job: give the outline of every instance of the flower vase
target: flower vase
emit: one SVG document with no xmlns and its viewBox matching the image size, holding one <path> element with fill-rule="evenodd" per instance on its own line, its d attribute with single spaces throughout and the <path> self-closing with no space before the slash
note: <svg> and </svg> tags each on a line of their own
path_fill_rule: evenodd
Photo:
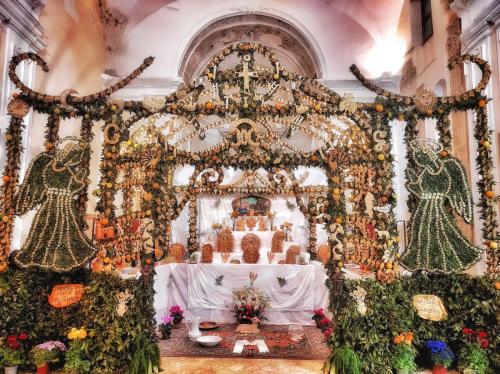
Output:
<svg viewBox="0 0 500 374">
<path fill-rule="evenodd" d="M 50 368 L 48 363 L 46 363 L 46 364 L 40 367 L 37 367 L 37 369 L 36 373 L 39 374 L 49 374 L 50 372 Z"/>
<path fill-rule="evenodd" d="M 18 368 L 18 366 L 13 366 L 9 367 L 4 367 L 5 374 L 17 374 Z"/>
<path fill-rule="evenodd" d="M 439 365 L 435 365 L 432 370 L 433 374 L 444 374 L 448 373 L 447 368 L 444 367 Z"/>
<path fill-rule="evenodd" d="M 180 328 L 182 321 L 182 319 L 180 319 L 174 318 L 173 324 L 173 328 L 178 329 Z"/>
<path fill-rule="evenodd" d="M 409 370 L 407 369 L 396 369 L 396 373 L 399 374 L 409 374 Z"/>
</svg>

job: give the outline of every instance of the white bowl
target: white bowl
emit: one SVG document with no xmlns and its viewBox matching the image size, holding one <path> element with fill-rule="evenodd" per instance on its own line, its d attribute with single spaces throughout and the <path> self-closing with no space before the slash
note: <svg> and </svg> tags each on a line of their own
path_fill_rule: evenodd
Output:
<svg viewBox="0 0 500 374">
<path fill-rule="evenodd" d="M 219 344 L 219 343 L 222 339 L 221 337 L 217 336 L 212 336 L 206 335 L 208 336 L 202 336 L 197 338 L 197 342 L 203 346 L 209 347 L 213 347 Z"/>
</svg>

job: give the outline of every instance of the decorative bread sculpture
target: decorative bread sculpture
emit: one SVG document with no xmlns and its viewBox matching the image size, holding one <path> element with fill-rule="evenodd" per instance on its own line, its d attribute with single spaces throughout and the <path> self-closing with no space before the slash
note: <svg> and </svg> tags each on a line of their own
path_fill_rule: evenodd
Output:
<svg viewBox="0 0 500 374">
<path fill-rule="evenodd" d="M 273 236 L 272 241 L 272 246 L 271 251 L 274 253 L 282 253 L 283 251 L 283 246 L 286 235 L 283 231 L 276 231 Z"/>
<path fill-rule="evenodd" d="M 249 233 L 244 236 L 241 241 L 241 245 L 243 252 L 243 259 L 245 263 L 257 263 L 259 259 L 260 255 L 259 251 L 261 244 L 259 237 L 255 234 Z"/>
<path fill-rule="evenodd" d="M 176 262 L 183 262 L 186 254 L 186 250 L 184 245 L 180 243 L 175 243 L 171 245 L 170 245 L 168 253 L 169 255 L 170 256 L 174 258 Z"/>
<path fill-rule="evenodd" d="M 286 264 L 296 264 L 297 256 L 300 252 L 300 247 L 297 245 L 293 245 L 289 247 L 286 253 Z"/>
<path fill-rule="evenodd" d="M 326 244 L 320 245 L 317 254 L 317 256 L 318 260 L 325 264 L 330 260 L 331 254 L 330 248 L 329 245 Z"/>
<path fill-rule="evenodd" d="M 201 262 L 204 263 L 212 263 L 213 257 L 213 247 L 211 244 L 207 243 L 202 246 L 202 257 Z"/>
<path fill-rule="evenodd" d="M 228 228 L 224 228 L 226 229 L 221 230 L 217 237 L 217 251 L 219 252 L 228 253 L 233 252 L 234 246 L 234 239 L 231 230 Z"/>
<path fill-rule="evenodd" d="M 259 328 L 258 328 L 260 321 L 261 320 L 257 317 L 252 317 L 251 322 L 253 323 L 249 324 L 240 324 L 236 329 L 236 333 L 241 334 L 246 334 L 244 335 L 251 334 L 255 334 L 260 332 Z"/>
</svg>

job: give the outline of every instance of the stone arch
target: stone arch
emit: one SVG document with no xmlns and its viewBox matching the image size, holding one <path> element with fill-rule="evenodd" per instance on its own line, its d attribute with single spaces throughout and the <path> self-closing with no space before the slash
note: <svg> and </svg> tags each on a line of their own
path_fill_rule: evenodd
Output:
<svg viewBox="0 0 500 374">
<path fill-rule="evenodd" d="M 290 70 L 311 78 L 323 78 L 325 71 L 324 60 L 321 55 L 321 51 L 314 47 L 314 43 L 306 33 L 288 20 L 275 15 L 254 12 L 252 13 L 241 13 L 228 15 L 212 20 L 203 26 L 190 40 L 182 55 L 178 72 L 179 76 L 186 82 L 190 82 L 202 73 L 205 66 L 210 60 L 224 48 L 236 42 L 246 41 L 264 45 L 271 49 L 279 58 L 283 65 Z"/>
</svg>

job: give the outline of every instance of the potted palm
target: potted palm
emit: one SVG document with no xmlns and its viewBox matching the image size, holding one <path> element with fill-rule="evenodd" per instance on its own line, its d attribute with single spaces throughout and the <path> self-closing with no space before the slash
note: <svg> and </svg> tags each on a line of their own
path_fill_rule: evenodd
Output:
<svg viewBox="0 0 500 374">
<path fill-rule="evenodd" d="M 415 364 L 416 351 L 412 345 L 413 337 L 413 332 L 406 332 L 399 335 L 395 337 L 393 341 L 395 345 L 394 352 L 391 360 L 393 366 L 396 370 L 398 374 L 407 374 L 416 371 L 417 368 Z"/>
<path fill-rule="evenodd" d="M 346 346 L 343 346 L 333 349 L 333 352 L 324 364 L 323 373 L 328 374 L 361 374 L 361 363 L 357 355 L 350 347 Z"/>
<path fill-rule="evenodd" d="M 445 374 L 448 372 L 447 370 L 452 364 L 455 358 L 453 353 L 446 343 L 438 340 L 429 340 L 425 343 L 425 347 L 430 351 L 431 359 L 433 366 L 433 374 Z"/>
<path fill-rule="evenodd" d="M 47 341 L 47 342 L 37 345 L 30 352 L 32 361 L 36 365 L 37 369 L 37 374 L 46 374 L 50 373 L 50 364 L 58 362 L 60 358 L 62 352 L 66 351 L 66 347 L 62 342 L 58 341 Z"/>
<path fill-rule="evenodd" d="M 476 331 L 468 328 L 464 328 L 463 333 L 465 337 L 465 344 L 459 353 L 458 364 L 459 369 L 463 371 L 464 374 L 486 374 L 489 364 L 488 355 L 486 350 L 489 346 L 488 335 L 485 331 Z"/>
</svg>

